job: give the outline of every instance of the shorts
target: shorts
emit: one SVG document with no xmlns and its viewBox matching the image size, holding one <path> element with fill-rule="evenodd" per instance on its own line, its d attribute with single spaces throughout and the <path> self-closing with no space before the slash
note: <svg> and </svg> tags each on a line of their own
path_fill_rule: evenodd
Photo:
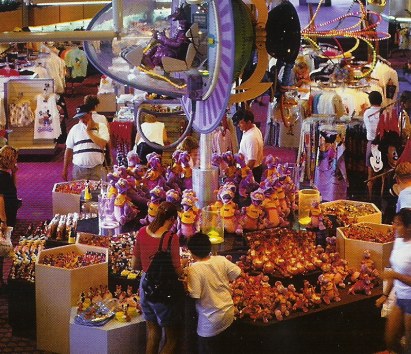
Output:
<svg viewBox="0 0 411 354">
<path fill-rule="evenodd" d="M 140 281 L 139 293 L 140 295 L 140 304 L 142 311 L 144 319 L 151 322 L 156 323 L 161 327 L 168 327 L 180 324 L 182 319 L 181 316 L 184 311 L 182 305 L 179 303 L 173 303 L 167 304 L 159 303 L 155 303 L 148 301 L 145 297 L 141 287 L 142 281 Z M 144 272 L 141 279 L 145 276 Z"/>
<path fill-rule="evenodd" d="M 371 167 L 370 160 L 371 155 L 372 157 L 371 149 L 372 141 L 367 141 L 366 154 L 366 160 L 365 162 L 367 167 Z"/>
<path fill-rule="evenodd" d="M 397 306 L 406 314 L 411 314 L 411 299 L 398 299 L 397 297 L 396 302 Z"/>
</svg>

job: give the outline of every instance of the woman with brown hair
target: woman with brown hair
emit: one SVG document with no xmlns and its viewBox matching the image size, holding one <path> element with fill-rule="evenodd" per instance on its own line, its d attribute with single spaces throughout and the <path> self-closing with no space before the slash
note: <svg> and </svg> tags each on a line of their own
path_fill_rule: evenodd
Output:
<svg viewBox="0 0 411 354">
<path fill-rule="evenodd" d="M 17 161 L 18 153 L 16 149 L 10 146 L 5 146 L 0 149 L 0 227 L 5 228 L 8 226 L 15 227 L 17 212 L 21 202 L 17 197 L 16 183 Z M 4 285 L 3 276 L 3 261 L 4 255 L 0 255 L 0 286 Z"/>
<path fill-rule="evenodd" d="M 178 237 L 169 231 L 175 222 L 177 217 L 177 211 L 176 206 L 169 202 L 163 202 L 159 205 L 157 216 L 148 226 L 141 228 L 138 232 L 134 248 L 134 253 L 132 259 L 132 265 L 133 269 L 143 270 L 143 274 L 140 283 L 140 302 L 143 314 L 146 321 L 147 342 L 146 345 L 146 354 L 155 354 L 159 353 L 159 347 L 162 335 L 163 327 L 165 331 L 165 341 L 160 353 L 174 353 L 176 352 L 179 335 L 179 325 L 181 321 L 181 315 L 183 311 L 183 301 L 174 301 L 170 303 L 152 302 L 146 299 L 141 285 L 144 277 L 148 269 L 152 258 L 159 248 L 161 237 L 165 234 L 161 249 L 166 250 L 170 237 L 171 239 L 171 253 L 173 265 L 176 272 L 180 277 L 182 270 L 179 253 L 179 242 Z"/>
</svg>

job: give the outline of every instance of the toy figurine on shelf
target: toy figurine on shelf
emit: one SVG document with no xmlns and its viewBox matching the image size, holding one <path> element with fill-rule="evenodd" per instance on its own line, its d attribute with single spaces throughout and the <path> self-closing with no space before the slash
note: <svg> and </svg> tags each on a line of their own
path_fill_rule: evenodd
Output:
<svg viewBox="0 0 411 354">
<path fill-rule="evenodd" d="M 117 196 L 115 197 L 114 206 L 114 216 L 117 221 L 122 225 L 123 225 L 135 218 L 138 213 L 138 210 L 133 204 L 127 196 L 127 192 L 130 187 L 126 179 L 120 178 L 115 185 L 118 192 Z"/>
<path fill-rule="evenodd" d="M 142 219 L 140 219 L 140 224 L 145 225 L 147 225 L 153 221 L 156 216 L 158 212 L 158 209 L 160 205 L 166 198 L 166 194 L 163 188 L 159 186 L 155 186 L 150 192 L 150 200 L 147 205 L 148 205 L 148 209 L 146 217 Z"/>
<path fill-rule="evenodd" d="M 225 232 L 230 233 L 242 234 L 242 227 L 239 221 L 239 216 L 240 212 L 237 205 L 234 201 L 235 195 L 235 186 L 229 183 L 225 183 L 218 192 L 218 200 L 211 206 L 212 210 L 217 210 L 222 218 Z"/>
<path fill-rule="evenodd" d="M 181 165 L 182 169 L 181 176 L 183 189 L 192 189 L 192 168 L 190 164 L 190 160 L 191 160 L 190 154 L 186 151 L 182 151 L 179 156 L 179 161 Z"/>
<path fill-rule="evenodd" d="M 177 233 L 180 238 L 180 244 L 185 244 L 188 238 L 195 234 L 198 230 L 198 224 L 200 213 L 199 209 L 195 205 L 197 198 L 192 196 L 187 195 L 183 197 L 181 202 L 182 210 L 178 212 L 177 227 Z"/>
<path fill-rule="evenodd" d="M 167 187 L 173 189 L 177 190 L 181 193 L 182 188 L 183 190 L 183 185 L 181 177 L 183 170 L 179 157 L 182 151 L 180 150 L 175 150 L 173 154 L 172 155 L 172 165 L 167 168 L 166 175 L 166 183 Z"/>
<path fill-rule="evenodd" d="M 308 228 L 313 229 L 317 229 L 321 231 L 326 229 L 325 228 L 323 221 L 323 216 L 320 205 L 318 202 L 314 202 L 311 207 L 309 213 L 309 215 L 311 220 Z"/>
<path fill-rule="evenodd" d="M 286 219 L 289 215 L 291 211 L 291 209 L 285 195 L 284 189 L 282 186 L 278 186 L 276 189 L 276 193 L 277 193 L 279 204 L 281 209 L 284 214 L 284 218 Z"/>
<path fill-rule="evenodd" d="M 244 230 L 250 231 L 254 231 L 260 229 L 264 227 L 265 212 L 262 206 L 264 199 L 264 194 L 262 190 L 258 189 L 250 194 L 251 199 L 251 203 L 248 207 L 243 207 L 241 213 L 243 216 L 242 225 Z"/>
<path fill-rule="evenodd" d="M 232 182 L 236 184 L 237 185 L 238 184 L 237 177 L 238 170 L 236 166 L 236 162 L 234 158 L 234 154 L 230 151 L 229 151 L 222 153 L 222 159 L 226 165 L 227 167 L 225 168 L 223 172 L 224 176 L 224 182 Z"/>
<path fill-rule="evenodd" d="M 266 185 L 263 190 L 264 194 L 264 200 L 262 205 L 264 209 L 267 216 L 267 227 L 274 227 L 283 226 L 284 224 L 283 214 L 279 208 L 278 196 L 273 187 L 269 185 Z"/>
<path fill-rule="evenodd" d="M 164 188 L 166 183 L 165 179 L 163 176 L 163 168 L 161 164 L 161 156 L 154 152 L 147 155 L 147 163 L 148 169 L 145 174 L 143 178 L 143 182 L 150 191 L 157 185 Z"/>
<path fill-rule="evenodd" d="M 90 188 L 90 181 L 88 180 L 87 179 L 86 184 L 84 190 L 84 200 L 87 201 L 91 200 L 92 198 L 92 196 Z"/>
<path fill-rule="evenodd" d="M 265 157 L 264 161 L 267 168 L 264 171 L 262 177 L 262 181 L 263 181 L 268 178 L 274 178 L 279 177 L 279 174 L 277 170 L 277 166 L 279 162 L 279 161 L 278 157 L 274 157 L 274 156 L 270 154 Z"/>
<path fill-rule="evenodd" d="M 239 173 L 240 179 L 238 186 L 238 191 L 240 198 L 247 199 L 251 192 L 256 190 L 259 186 L 257 182 L 255 181 L 254 176 L 251 169 L 247 166 L 245 161 L 245 157 L 242 153 L 234 154 L 234 158 L 236 162 L 240 167 Z"/>
<path fill-rule="evenodd" d="M 329 304 L 332 302 L 337 302 L 341 301 L 337 287 L 333 281 L 328 277 L 321 274 L 318 278 L 318 282 L 320 286 L 321 292 L 321 297 L 324 303 Z"/>
</svg>

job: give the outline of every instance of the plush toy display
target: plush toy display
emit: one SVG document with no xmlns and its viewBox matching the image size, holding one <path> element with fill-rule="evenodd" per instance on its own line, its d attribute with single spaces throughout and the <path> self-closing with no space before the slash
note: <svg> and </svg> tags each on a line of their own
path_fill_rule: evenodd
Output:
<svg viewBox="0 0 411 354">
<path fill-rule="evenodd" d="M 115 184 L 115 188 L 117 189 L 118 193 L 115 198 L 114 205 L 114 216 L 117 221 L 122 225 L 123 225 L 135 218 L 138 213 L 138 209 L 133 204 L 127 196 L 127 191 L 129 190 L 130 186 L 126 179 L 120 178 Z"/>
<path fill-rule="evenodd" d="M 182 151 L 179 155 L 179 161 L 182 167 L 181 176 L 183 189 L 192 189 L 192 169 L 190 163 L 191 158 L 188 152 L 186 151 Z"/>
<path fill-rule="evenodd" d="M 143 178 L 143 182 L 150 191 L 155 187 L 158 186 L 165 188 L 166 181 L 163 175 L 163 168 L 161 162 L 161 156 L 154 152 L 147 155 L 147 163 L 148 169 Z"/>
<path fill-rule="evenodd" d="M 243 217 L 242 223 L 243 229 L 248 231 L 252 231 L 260 229 L 264 227 L 265 212 L 262 206 L 262 204 L 265 198 L 262 190 L 258 189 L 250 194 L 251 199 L 251 203 L 248 207 L 243 207 L 241 213 Z"/>
<path fill-rule="evenodd" d="M 158 209 L 162 201 L 163 202 L 166 198 L 166 194 L 163 188 L 159 186 L 155 186 L 150 192 L 150 200 L 147 205 L 148 207 L 148 211 L 146 217 L 142 219 L 140 219 L 140 223 L 143 225 L 147 225 L 153 221 L 156 216 L 158 212 Z"/>
<path fill-rule="evenodd" d="M 188 238 L 195 234 L 198 230 L 199 225 L 198 224 L 200 213 L 199 209 L 195 205 L 197 198 L 191 195 L 183 195 L 181 202 L 182 210 L 178 212 L 177 227 L 177 233 L 180 237 L 180 244 L 185 244 Z"/>
<path fill-rule="evenodd" d="M 283 226 L 285 225 L 284 221 L 283 216 L 284 215 L 279 207 L 278 195 L 277 194 L 272 186 L 269 185 L 263 188 L 264 196 L 264 200 L 262 206 L 264 209 L 267 216 L 267 227 L 274 227 Z"/>
</svg>

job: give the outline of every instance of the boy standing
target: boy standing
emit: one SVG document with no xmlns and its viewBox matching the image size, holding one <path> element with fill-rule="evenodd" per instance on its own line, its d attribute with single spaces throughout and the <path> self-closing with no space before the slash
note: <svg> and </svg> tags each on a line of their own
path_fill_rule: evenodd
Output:
<svg viewBox="0 0 411 354">
<path fill-rule="evenodd" d="M 222 256 L 210 256 L 211 248 L 211 244 L 207 235 L 201 233 L 197 233 L 188 240 L 187 246 L 190 251 L 195 262 L 188 268 L 187 281 L 187 287 L 189 295 L 196 300 L 196 309 L 198 316 L 198 324 L 197 329 L 199 350 L 199 354 L 219 354 L 227 351 L 226 348 L 230 348 L 229 341 L 230 340 L 229 329 L 234 319 L 234 307 L 229 282 L 234 280 L 240 275 L 241 271 L 239 267 Z"/>
</svg>

